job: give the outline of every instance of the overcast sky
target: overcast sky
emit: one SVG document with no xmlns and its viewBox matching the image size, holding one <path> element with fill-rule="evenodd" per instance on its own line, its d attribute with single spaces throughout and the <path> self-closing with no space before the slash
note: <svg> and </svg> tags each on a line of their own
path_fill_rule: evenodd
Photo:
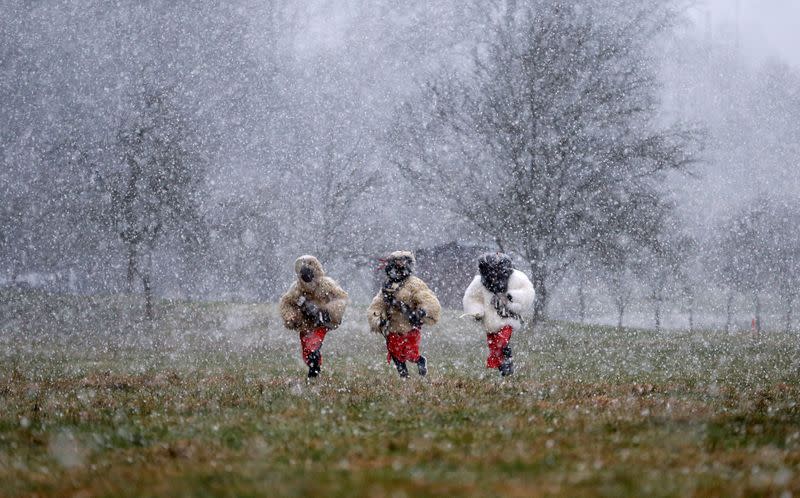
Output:
<svg viewBox="0 0 800 498">
<path fill-rule="evenodd" d="M 740 46 L 745 53 L 757 58 L 769 57 L 776 54 L 793 65 L 800 67 L 800 0 L 706 0 L 706 5 L 698 8 L 709 10 L 711 14 L 711 23 L 716 34 L 731 29 L 736 25 L 737 16 L 740 36 Z"/>
</svg>

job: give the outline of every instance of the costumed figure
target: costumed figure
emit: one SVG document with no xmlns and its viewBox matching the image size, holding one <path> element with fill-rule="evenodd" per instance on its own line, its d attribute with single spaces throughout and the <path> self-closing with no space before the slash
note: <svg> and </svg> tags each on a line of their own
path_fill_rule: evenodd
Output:
<svg viewBox="0 0 800 498">
<path fill-rule="evenodd" d="M 510 375 L 514 372 L 513 357 L 510 342 L 512 334 L 522 326 L 523 321 L 522 316 L 531 306 L 534 300 L 535 292 L 532 284 L 526 275 L 521 271 L 514 269 L 510 257 L 502 253 L 488 253 L 481 256 L 478 261 L 479 274 L 475 276 L 465 292 L 463 299 L 463 306 L 465 314 L 482 323 L 487 335 L 489 354 L 486 364 L 487 368 L 497 368 L 503 377 Z"/>
<path fill-rule="evenodd" d="M 392 361 L 401 377 L 408 377 L 407 361 L 416 363 L 419 375 L 424 376 L 427 372 L 427 362 L 425 356 L 420 354 L 421 329 L 424 324 L 435 324 L 439 319 L 441 307 L 437 298 L 424 282 L 413 274 L 415 262 L 414 254 L 409 251 L 395 251 L 385 261 L 386 280 L 368 308 L 369 325 L 374 332 L 382 334 L 386 340 L 387 352 L 387 361 Z"/>
<path fill-rule="evenodd" d="M 332 279 L 325 276 L 321 263 L 315 257 L 307 255 L 296 259 L 294 267 L 297 279 L 280 299 L 279 309 L 286 328 L 299 332 L 303 358 L 309 369 L 308 378 L 318 377 L 322 363 L 321 348 L 326 334 L 340 325 L 347 304 L 348 294 Z"/>
</svg>

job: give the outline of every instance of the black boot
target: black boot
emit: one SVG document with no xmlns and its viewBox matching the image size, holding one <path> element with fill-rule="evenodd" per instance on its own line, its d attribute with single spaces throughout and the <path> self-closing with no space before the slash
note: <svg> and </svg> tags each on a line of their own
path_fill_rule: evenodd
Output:
<svg viewBox="0 0 800 498">
<path fill-rule="evenodd" d="M 312 352 L 308 355 L 308 365 L 309 369 L 308 374 L 308 378 L 314 378 L 318 376 L 320 372 L 321 368 L 321 353 L 319 349 Z"/>
<path fill-rule="evenodd" d="M 405 362 L 401 362 L 395 358 L 393 356 L 392 359 L 396 367 L 399 374 L 402 378 L 408 377 L 408 370 Z"/>
<path fill-rule="evenodd" d="M 512 351 L 510 346 L 505 346 L 502 351 L 503 353 L 503 359 L 499 368 L 502 377 L 508 376 L 514 373 L 514 368 L 512 356 Z"/>
<path fill-rule="evenodd" d="M 425 376 L 427 373 L 427 362 L 425 357 L 421 355 L 418 360 L 417 363 L 418 368 L 418 372 L 420 376 Z"/>
</svg>

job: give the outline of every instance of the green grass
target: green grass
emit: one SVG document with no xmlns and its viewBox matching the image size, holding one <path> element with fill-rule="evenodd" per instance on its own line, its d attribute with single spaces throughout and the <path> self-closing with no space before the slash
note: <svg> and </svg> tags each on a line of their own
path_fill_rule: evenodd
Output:
<svg viewBox="0 0 800 498">
<path fill-rule="evenodd" d="M 296 337 L 282 328 L 272 305 L 163 302 L 155 324 L 141 323 L 139 300 L 122 296 L 93 298 L 1 293 L 0 298 L 0 496 L 449 496 L 798 496 L 800 484 L 800 338 L 779 333 L 754 337 L 716 333 L 652 332 L 550 323 L 513 337 L 517 374 L 506 381 L 484 368 L 485 341 L 476 326 L 448 312 L 440 325 L 424 332 L 423 345 L 431 366 L 428 378 L 401 380 L 386 362 L 382 341 L 367 331 L 362 307 L 349 310 L 344 327 L 328 334 L 322 378 L 307 384 Z"/>
</svg>

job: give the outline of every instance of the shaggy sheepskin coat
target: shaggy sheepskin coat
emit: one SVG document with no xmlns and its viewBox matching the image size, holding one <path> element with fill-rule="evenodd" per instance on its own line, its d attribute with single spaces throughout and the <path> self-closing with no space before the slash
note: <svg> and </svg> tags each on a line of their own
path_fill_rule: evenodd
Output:
<svg viewBox="0 0 800 498">
<path fill-rule="evenodd" d="M 516 331 L 521 327 L 521 320 L 512 316 L 500 317 L 492 303 L 493 294 L 482 284 L 481 275 L 476 275 L 466 290 L 463 299 L 463 307 L 466 314 L 476 317 L 481 317 L 483 325 L 487 333 L 493 333 L 509 325 Z M 518 315 L 522 315 L 529 310 L 534 300 L 535 292 L 532 284 L 526 275 L 518 270 L 513 270 L 509 280 L 506 294 L 499 294 L 498 297 L 508 310 Z"/>
<path fill-rule="evenodd" d="M 348 295 L 335 281 L 325 275 L 321 263 L 314 256 L 302 256 L 295 261 L 295 271 L 297 279 L 280 299 L 279 310 L 285 326 L 289 329 L 301 331 L 309 331 L 321 326 L 312 319 L 306 316 L 301 310 L 301 304 L 306 300 L 313 302 L 322 310 L 326 310 L 330 317 L 330 323 L 325 325 L 330 329 L 337 328 L 341 323 L 347 303 Z M 304 282 L 300 277 L 301 269 L 305 266 L 311 268 L 314 274 L 311 282 Z"/>
<path fill-rule="evenodd" d="M 426 315 L 423 320 L 423 324 L 435 324 L 439 319 L 441 311 L 440 303 L 434 294 L 422 280 L 415 276 L 411 275 L 403 281 L 394 285 L 395 298 L 399 301 L 405 303 L 412 309 L 425 309 Z M 373 299 L 368 309 L 369 324 L 372 331 L 378 333 L 398 333 L 403 334 L 415 328 L 401 311 L 396 307 L 389 308 L 384 301 L 381 288 Z M 386 328 L 382 329 L 381 324 L 382 320 L 387 320 Z"/>
</svg>

